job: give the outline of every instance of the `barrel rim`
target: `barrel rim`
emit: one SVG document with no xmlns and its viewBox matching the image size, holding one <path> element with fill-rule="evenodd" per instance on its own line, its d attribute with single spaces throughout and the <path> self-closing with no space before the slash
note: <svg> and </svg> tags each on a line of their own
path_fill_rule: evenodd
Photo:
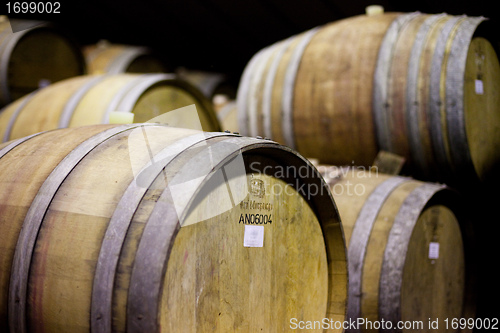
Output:
<svg viewBox="0 0 500 333">
<path fill-rule="evenodd" d="M 416 222 L 421 214 L 428 208 L 435 205 L 443 205 L 451 210 L 456 217 L 463 241 L 465 268 L 465 284 L 463 310 L 463 316 L 474 316 L 476 307 L 475 300 L 476 290 L 474 257 L 473 248 L 474 237 L 469 233 L 472 227 L 470 215 L 467 211 L 464 197 L 456 190 L 444 184 L 425 182 L 413 180 L 422 183 L 408 195 L 399 209 L 394 219 L 394 223 L 391 228 L 384 252 L 382 267 L 380 275 L 378 302 L 379 306 L 379 317 L 385 320 L 392 321 L 394 325 L 401 317 L 401 307 L 400 307 L 404 268 L 406 255 Z M 408 228 L 403 229 L 403 225 Z"/>
<path fill-rule="evenodd" d="M 418 112 L 419 94 L 418 89 L 419 73 L 421 65 L 421 58 L 424 51 L 424 47 L 428 40 L 429 33 L 433 31 L 435 25 L 451 17 L 444 13 L 439 14 L 430 15 L 421 26 L 415 37 L 411 50 L 408 64 L 406 98 L 406 119 L 409 147 L 409 151 L 411 158 L 417 169 L 424 173 L 430 169 L 431 162 L 429 158 L 425 156 L 424 149 L 421 144 L 421 138 L 425 133 L 421 133 L 420 122 Z"/>
<path fill-rule="evenodd" d="M 466 318 L 474 317 L 477 309 L 477 298 L 478 282 L 477 273 L 478 267 L 477 262 L 477 258 L 479 254 L 476 248 L 478 242 L 474 228 L 474 217 L 466 198 L 458 189 L 445 184 L 441 189 L 437 191 L 429 200 L 422 210 L 422 212 L 434 205 L 443 205 L 450 209 L 456 217 L 461 234 L 464 252 L 465 270 L 465 283 L 464 298 L 462 316 Z"/>
<path fill-rule="evenodd" d="M 485 18 L 483 17 L 468 17 L 461 22 L 460 30 L 454 36 L 450 49 L 450 56 L 446 65 L 447 72 L 445 85 L 446 103 L 446 113 L 447 133 L 449 145 L 450 156 L 455 168 L 456 176 L 467 175 L 471 175 L 479 181 L 479 176 L 476 171 L 470 152 L 466 129 L 465 114 L 466 114 L 464 98 L 465 74 L 468 51 L 472 39 L 477 28 Z"/>
<path fill-rule="evenodd" d="M 378 215 L 383 205 L 395 190 L 401 185 L 412 180 L 406 177 L 395 176 L 389 178 L 377 185 L 367 198 L 357 216 L 352 232 L 349 243 L 348 252 L 349 261 L 348 263 L 350 280 L 349 289 L 349 300 L 347 310 L 348 318 L 361 318 L 361 304 L 363 271 L 363 264 L 365 260 L 369 239 Z M 358 327 L 353 331 L 360 332 L 360 328 Z"/>
</svg>

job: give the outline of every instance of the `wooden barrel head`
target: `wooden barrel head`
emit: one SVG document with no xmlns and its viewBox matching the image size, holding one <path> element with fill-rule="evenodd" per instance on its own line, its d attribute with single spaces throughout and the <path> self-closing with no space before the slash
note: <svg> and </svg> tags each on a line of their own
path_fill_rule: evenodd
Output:
<svg viewBox="0 0 500 333">
<path fill-rule="evenodd" d="M 458 220 L 454 213 L 448 207 L 441 205 L 433 205 L 422 212 L 414 227 L 409 244 L 405 262 L 401 295 L 401 316 L 402 320 L 429 322 L 429 318 L 433 321 L 439 318 L 441 331 L 445 331 L 443 327 L 445 318 L 459 318 L 463 317 L 465 290 L 465 266 L 464 247 Z M 423 331 L 437 331 L 425 326 Z"/>
<path fill-rule="evenodd" d="M 74 45 L 70 44 L 59 35 L 49 31 L 38 31 L 34 30 L 19 41 L 12 53 L 9 68 L 9 81 L 11 88 L 11 98 L 14 100 L 23 96 L 35 90 L 40 86 L 41 80 L 46 80 L 50 83 L 58 81 L 83 74 L 84 67 L 80 61 L 80 54 L 75 50 Z"/>
<path fill-rule="evenodd" d="M 290 328 L 290 319 L 321 321 L 327 312 L 331 291 L 328 287 L 329 270 L 321 226 L 311 208 L 302 196 L 283 181 L 267 175 L 247 174 L 248 186 L 262 186 L 256 193 L 251 193 L 233 209 L 210 219 L 199 221 L 197 215 L 225 199 L 213 194 L 218 192 L 227 196 L 226 184 L 222 183 L 203 199 L 181 227 L 172 248 L 163 288 L 160 318 L 162 330 L 171 331 L 181 327 L 187 330 L 202 330 L 214 328 L 224 331 L 240 330 L 247 331 L 281 331 Z M 255 242 L 263 241 L 262 247 L 245 247 L 245 241 L 251 238 L 255 232 Z M 269 166 L 272 160 L 257 158 L 261 162 Z M 283 196 L 285 190 L 290 191 L 285 203 Z"/>
<path fill-rule="evenodd" d="M 389 321 L 395 326 L 398 321 L 421 322 L 425 325 L 418 330 L 431 331 L 427 323 L 438 318 L 441 322 L 439 329 L 444 330 L 444 318 L 474 318 L 475 312 L 474 259 L 472 253 L 469 218 L 464 214 L 462 197 L 450 189 L 438 184 L 426 183 L 409 178 L 395 177 L 368 171 L 362 168 L 343 168 L 321 165 L 318 168 L 329 184 L 343 222 L 348 247 L 349 283 L 348 319 L 364 318 L 368 323 L 356 331 L 380 331 L 373 327 L 382 320 Z"/>
<path fill-rule="evenodd" d="M 498 92 L 500 88 L 500 67 L 498 57 L 490 42 L 482 37 L 474 37 L 471 42 L 467 55 L 464 84 L 464 100 L 465 128 L 472 161 L 477 175 L 483 180 L 491 177 L 493 172 L 498 172 L 500 139 L 498 132 L 500 128 L 500 96 Z"/>
<path fill-rule="evenodd" d="M 44 24 L 28 30 L 18 32 L 14 34 L 4 31 L 5 36 L 2 41 L 2 76 L 1 80 L 2 94 L 1 104 L 6 104 L 51 83 L 86 73 L 86 67 L 82 52 L 79 47 L 73 39 L 49 24 Z"/>
</svg>

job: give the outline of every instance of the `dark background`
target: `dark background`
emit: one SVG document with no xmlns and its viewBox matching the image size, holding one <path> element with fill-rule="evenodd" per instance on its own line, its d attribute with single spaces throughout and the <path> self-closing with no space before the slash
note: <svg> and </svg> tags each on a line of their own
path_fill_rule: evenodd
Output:
<svg viewBox="0 0 500 333">
<path fill-rule="evenodd" d="M 106 39 L 113 43 L 149 46 L 155 50 L 174 68 L 181 66 L 191 69 L 200 69 L 225 73 L 238 79 L 244 67 L 253 54 L 263 47 L 316 26 L 355 15 L 364 14 L 366 5 L 381 4 L 388 11 L 419 11 L 423 13 L 446 13 L 455 15 L 484 16 L 496 21 L 500 13 L 496 7 L 500 2 L 480 0 L 383 0 L 379 1 L 357 0 L 166 0 L 119 1 L 103 0 L 66 1 L 61 4 L 61 14 L 42 15 L 26 14 L 10 14 L 11 18 L 43 19 L 59 23 L 75 36 L 81 44 L 92 44 L 101 39 Z M 0 12 L 7 11 L 4 3 Z"/>
<path fill-rule="evenodd" d="M 225 73 L 237 83 L 246 63 L 260 49 L 270 44 L 319 25 L 364 13 L 366 5 L 381 4 L 388 11 L 435 13 L 446 13 L 455 15 L 486 16 L 497 26 L 500 11 L 497 7 L 500 1 L 430 0 L 382 0 L 377 2 L 361 0 L 189 0 L 152 0 L 134 1 L 88 0 L 77 2 L 62 1 L 61 14 L 43 15 L 26 14 L 8 15 L 12 18 L 39 19 L 57 23 L 73 35 L 78 42 L 83 45 L 96 43 L 99 39 L 106 39 L 113 43 L 148 46 L 170 64 L 172 70 L 180 66 L 187 68 Z M 465 210 L 471 214 L 475 240 L 474 251 L 470 259 L 476 266 L 478 306 L 477 314 L 480 318 L 499 318 L 499 278 L 497 273 L 499 264 L 499 221 L 496 207 L 500 202 L 497 186 L 487 188 L 465 189 Z M 5 14 L 6 6 L 4 0 L 0 12 Z M 499 32 L 496 43 L 500 40 Z"/>
</svg>

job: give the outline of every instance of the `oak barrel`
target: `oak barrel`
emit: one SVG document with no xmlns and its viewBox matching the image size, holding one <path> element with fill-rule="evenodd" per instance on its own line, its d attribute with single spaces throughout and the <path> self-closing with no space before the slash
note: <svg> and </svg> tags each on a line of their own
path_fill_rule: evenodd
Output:
<svg viewBox="0 0 500 333">
<path fill-rule="evenodd" d="M 340 321 L 345 319 L 347 291 L 347 262 L 342 228 L 335 204 L 324 180 L 308 161 L 293 151 L 272 141 L 245 137 L 222 132 L 202 132 L 153 124 L 128 124 L 124 125 L 97 125 L 55 130 L 12 141 L 0 151 L 0 329 L 18 332 L 108 332 L 254 331 L 275 332 L 288 330 L 291 317 L 300 320 L 320 320 L 325 317 Z M 308 178 L 295 178 L 293 172 L 298 168 Z M 305 188 L 318 192 L 311 196 Z"/>
<path fill-rule="evenodd" d="M 418 177 L 429 180 L 445 179 L 449 176 L 484 179 L 496 170 L 500 160 L 500 136 L 494 134 L 500 129 L 500 68 L 497 55 L 489 36 L 495 33 L 485 18 L 440 14 L 434 15 L 417 13 L 388 13 L 356 16 L 320 26 L 264 48 L 253 56 L 245 68 L 238 89 L 238 114 L 241 134 L 266 136 L 295 149 L 307 157 L 320 159 L 322 163 L 340 165 L 371 165 L 378 151 L 385 150 L 406 157 Z"/>
<path fill-rule="evenodd" d="M 419 332 L 447 332 L 445 320 L 455 318 L 474 318 L 476 306 L 475 268 L 474 243 L 470 212 L 466 212 L 462 196 L 455 191 L 441 184 L 420 181 L 410 178 L 386 175 L 363 168 L 344 168 L 320 165 L 318 169 L 328 183 L 342 219 L 348 250 L 349 284 L 348 317 L 355 321 L 360 318 L 372 324 L 361 325 L 350 331 Z M 438 326 L 429 327 L 429 322 L 440 321 Z M 398 322 L 407 325 L 406 329 L 398 329 Z M 379 325 L 386 321 L 385 330 Z"/>
<path fill-rule="evenodd" d="M 145 46 L 140 46 L 117 44 L 111 43 L 105 40 L 102 40 L 93 45 L 88 45 L 83 48 L 83 52 L 88 69 L 89 74 L 102 74 L 107 73 L 111 74 L 126 73 L 164 73 L 168 72 L 168 67 L 164 60 L 157 55 L 149 48 Z"/>
<path fill-rule="evenodd" d="M 86 67 L 84 57 L 79 45 L 71 36 L 57 26 L 47 22 L 13 19 L 9 20 L 4 16 L 0 16 L 0 38 L 0 106 L 3 106 L 45 85 L 71 77 L 86 74 Z"/>
<path fill-rule="evenodd" d="M 189 106 L 194 104 L 197 109 L 181 110 L 170 113 L 168 120 L 170 125 L 207 131 L 220 131 L 220 126 L 211 103 L 195 87 L 171 74 L 124 74 L 85 75 L 64 80 L 39 90 L 6 106 L 0 114 L 0 136 L 4 142 L 51 129 L 109 123 L 112 112 L 133 112 L 133 122 L 139 123 L 151 121 L 157 117 L 161 117 L 170 111 Z"/>
</svg>

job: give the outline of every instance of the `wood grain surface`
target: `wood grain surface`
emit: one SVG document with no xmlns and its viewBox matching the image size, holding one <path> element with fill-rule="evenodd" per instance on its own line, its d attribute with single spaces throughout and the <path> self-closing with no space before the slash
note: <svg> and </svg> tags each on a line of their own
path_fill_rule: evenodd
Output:
<svg viewBox="0 0 500 333">
<path fill-rule="evenodd" d="M 169 119 L 170 125 L 207 131 L 217 131 L 221 128 L 211 102 L 205 97 L 193 86 L 169 74 L 109 74 L 107 75 L 91 75 L 79 76 L 56 83 L 22 98 L 7 106 L 0 114 L 0 136 L 6 141 L 26 136 L 37 132 L 59 128 L 72 127 L 109 123 L 110 112 L 132 112 L 136 123 L 149 121 L 156 117 L 173 110 L 192 105 L 196 107 L 196 113 L 175 112 Z"/>
<path fill-rule="evenodd" d="M 214 331 L 287 331 L 292 317 L 300 320 L 345 319 L 347 291 L 347 266 L 344 236 L 337 210 L 326 184 L 309 162 L 295 152 L 271 141 L 242 137 L 227 133 L 206 133 L 152 124 L 131 125 L 98 125 L 50 131 L 0 146 L 1 215 L 1 302 L 2 330 L 12 329 L 19 332 L 88 332 L 91 328 L 93 332 Z M 244 247 L 245 238 L 251 236 L 248 227 L 263 227 L 263 247 Z M 300 179 L 270 171 L 286 168 L 304 167 L 309 176 Z M 312 196 L 303 189 L 313 185 L 322 191 Z M 244 168 L 235 174 L 234 161 L 241 161 Z M 242 183 L 247 190 L 240 195 Z"/>
<path fill-rule="evenodd" d="M 326 24 L 268 46 L 257 53 L 249 62 L 241 79 L 238 94 L 238 115 L 240 131 L 245 135 L 269 137 L 298 151 L 309 158 L 315 158 L 326 164 L 370 166 L 380 150 L 400 155 L 408 161 L 407 170 L 417 179 L 454 183 L 466 181 L 474 184 L 492 177 L 500 164 L 497 136 L 491 134 L 499 127 L 497 95 L 499 76 L 498 57 L 487 35 L 492 32 L 486 18 L 414 12 L 355 16 Z"/>
<path fill-rule="evenodd" d="M 362 169 L 351 169 L 320 165 L 319 169 L 329 184 L 343 222 L 348 249 L 350 287 L 347 315 L 351 319 L 363 318 L 372 322 L 391 321 L 395 328 L 398 321 L 422 322 L 423 326 L 419 331 L 431 332 L 437 330 L 428 326 L 429 320 L 440 319 L 439 331 L 445 331 L 444 322 L 445 318 L 474 318 L 475 314 L 474 288 L 470 258 L 466 252 L 466 242 L 471 236 L 462 232 L 469 223 L 460 207 L 460 197 L 442 185 L 427 183 L 408 178 L 380 174 Z M 362 331 L 379 331 L 364 325 Z M 430 246 L 439 246 L 437 253 L 431 252 Z"/>
</svg>

